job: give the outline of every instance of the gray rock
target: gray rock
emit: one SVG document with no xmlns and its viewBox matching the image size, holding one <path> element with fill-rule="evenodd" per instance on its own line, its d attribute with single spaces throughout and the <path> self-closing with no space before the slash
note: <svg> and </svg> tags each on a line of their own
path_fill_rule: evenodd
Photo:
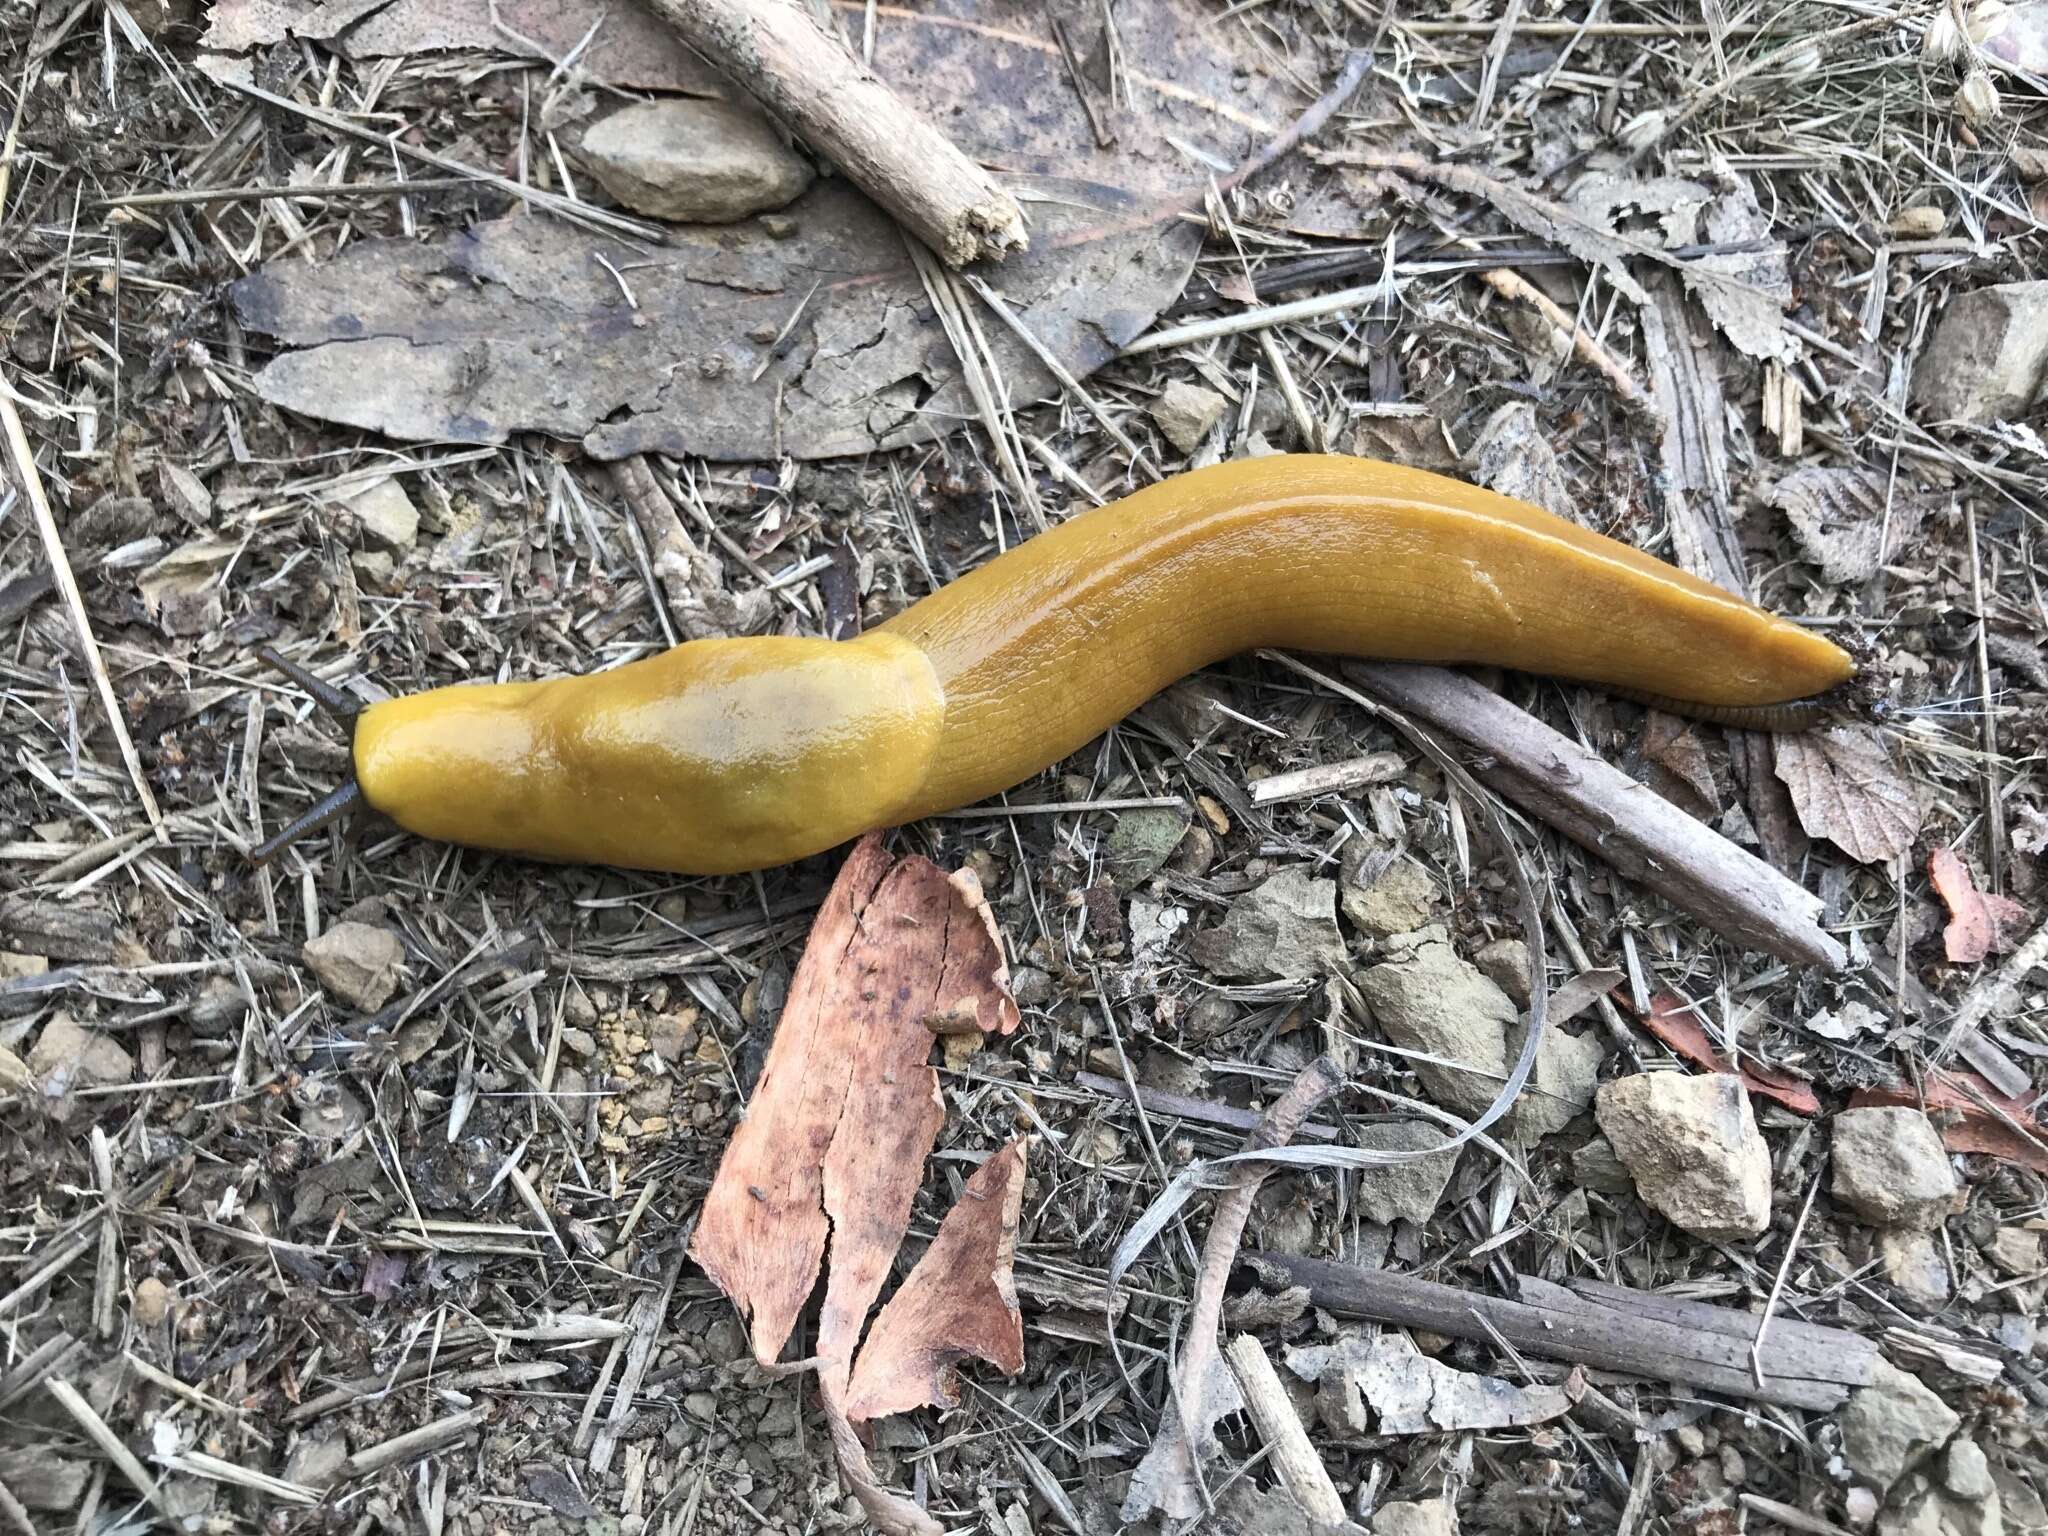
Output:
<svg viewBox="0 0 2048 1536">
<path fill-rule="evenodd" d="M 1189 947 L 1196 960 L 1212 972 L 1229 977 L 1272 976 L 1290 979 L 1311 979 L 1343 968 L 1346 953 L 1335 921 L 1337 883 L 1314 878 L 1305 867 L 1293 867 L 1280 872 L 1234 901 L 1220 927 L 1196 936 Z"/>
<path fill-rule="evenodd" d="M 1958 1187 L 1945 1146 L 1926 1116 L 1917 1109 L 1898 1107 L 1869 1107 L 1843 1110 L 1833 1121 L 1833 1197 L 1872 1225 L 1924 1228 L 1937 1227 L 1948 1214 Z"/>
<path fill-rule="evenodd" d="M 1529 952 L 1526 943 L 1520 939 L 1502 938 L 1490 942 L 1475 953 L 1473 962 L 1520 1007 L 1526 1008 L 1531 998 L 1531 977 Z"/>
<path fill-rule="evenodd" d="M 362 1102 L 345 1086 L 332 1080 L 308 1079 L 298 1090 L 305 1100 L 297 1121 L 301 1131 L 312 1138 L 333 1141 L 345 1140 L 364 1124 L 366 1115 Z"/>
<path fill-rule="evenodd" d="M 1911 398 L 1923 420 L 1953 420 L 1976 423 L 2018 416 L 2041 396 L 2048 365 L 2048 281 L 2036 280 L 1982 288 L 1950 298 L 1915 367 Z"/>
<path fill-rule="evenodd" d="M 1571 1158 L 1571 1170 L 1574 1183 L 1581 1188 L 1606 1193 L 1626 1193 L 1634 1187 L 1631 1176 L 1616 1154 L 1612 1144 L 1603 1136 L 1596 1136 L 1575 1151 Z"/>
<path fill-rule="evenodd" d="M 1379 1025 L 1396 1045 L 1444 1060 L 1414 1062 L 1416 1074 L 1435 1102 L 1471 1117 L 1483 1112 L 1494 1098 L 1512 1064 L 1510 1040 L 1519 1045 L 1519 1011 L 1498 985 L 1455 954 L 1447 940 L 1428 936 L 1403 958 L 1369 968 L 1358 981 Z M 1596 1039 L 1576 1039 L 1554 1030 L 1546 1034 L 1529 1087 L 1505 1122 L 1517 1136 L 1536 1137 L 1559 1130 L 1590 1103 L 1602 1048 Z M 1470 1070 L 1443 1063 L 1464 1062 Z"/>
<path fill-rule="evenodd" d="M 1394 1164 L 1361 1169 L 1357 1175 L 1356 1202 L 1370 1220 L 1384 1224 L 1401 1219 L 1425 1224 L 1433 1215 L 1456 1166 L 1459 1153 L 1455 1150 Z M 1415 1151 L 1440 1145 L 1448 1133 L 1436 1126 L 1410 1121 L 1361 1126 L 1357 1144 L 1376 1151 Z"/>
<path fill-rule="evenodd" d="M 415 544 L 420 524 L 420 514 L 397 478 L 391 477 L 379 481 L 346 500 L 345 505 L 355 517 L 366 541 L 376 549 L 400 553 L 410 550 Z"/>
<path fill-rule="evenodd" d="M 1916 1489 L 1880 1514 L 1876 1526 L 1877 1536 L 2003 1536 L 2006 1528 L 2000 1500 L 1994 1489 L 1987 1498 L 1960 1499 L 1939 1488 Z"/>
<path fill-rule="evenodd" d="M 2018 1226 L 2003 1226 L 1995 1232 L 1985 1250 L 1994 1268 L 2007 1277 L 2016 1277 L 2034 1274 L 2042 1268 L 2042 1238 L 2040 1233 Z"/>
<path fill-rule="evenodd" d="M 1355 836 L 1346 846 L 1341 863 L 1341 904 L 1345 916 L 1360 933 L 1377 940 L 1417 930 L 1430 921 L 1438 890 L 1427 872 L 1400 855 L 1398 850 L 1374 845 L 1374 841 Z"/>
<path fill-rule="evenodd" d="M 325 989 L 349 1005 L 370 1012 L 382 1006 L 397 989 L 404 952 L 400 940 L 390 929 L 345 921 L 335 925 L 302 947 L 302 958 Z"/>
<path fill-rule="evenodd" d="M 76 1088 L 125 1084 L 133 1081 L 136 1071 L 133 1056 L 115 1040 L 79 1025 L 69 1014 L 57 1013 L 45 1024 L 24 1065 L 47 1096 L 57 1098 Z"/>
<path fill-rule="evenodd" d="M 283 1476 L 286 1481 L 315 1489 L 324 1489 L 337 1480 L 349 1455 L 348 1445 L 342 1433 L 336 1432 L 326 1435 L 304 1435 L 296 1440 L 286 1454 Z"/>
<path fill-rule="evenodd" d="M 1213 390 L 1176 379 L 1148 407 L 1149 413 L 1169 441 L 1183 454 L 1194 452 L 1220 418 L 1226 405 L 1224 397 Z"/>
<path fill-rule="evenodd" d="M 1187 816 L 1166 808 L 1145 808 L 1121 813 L 1106 843 L 1106 863 L 1109 874 L 1118 886 L 1128 891 L 1146 881 L 1162 869 L 1188 831 L 1189 823 Z"/>
<path fill-rule="evenodd" d="M 1853 1391 L 1838 1420 L 1844 1461 L 1859 1479 L 1885 1490 L 1956 1432 L 1961 1418 L 1916 1377 L 1879 1358 L 1874 1361 L 1871 1384 Z"/>
<path fill-rule="evenodd" d="M 1886 1277 L 1905 1299 L 1921 1308 L 1935 1309 L 1946 1303 L 1951 1293 L 1951 1276 L 1943 1249 L 1929 1233 L 1911 1229 L 1887 1229 L 1878 1235 L 1877 1250 Z"/>
<path fill-rule="evenodd" d="M 1371 1536 L 1458 1536 L 1458 1525 L 1453 1507 L 1446 1499 L 1423 1502 L 1390 1502 L 1380 1507 L 1370 1522 Z"/>
<path fill-rule="evenodd" d="M 766 116 L 748 103 L 674 98 L 629 107 L 598 122 L 584 134 L 579 156 L 613 198 L 635 211 L 666 220 L 687 223 L 729 223 L 788 205 L 812 183 L 812 166 L 785 144 Z"/>
<path fill-rule="evenodd" d="M 1996 1491 L 1991 1475 L 1987 1455 L 1975 1441 L 1959 1437 L 1949 1444 L 1944 1462 L 1943 1483 L 1950 1493 L 1965 1499 L 1982 1499 L 1994 1496 Z"/>
<path fill-rule="evenodd" d="M 1595 1105 L 1598 1121 L 1646 1204 L 1689 1233 L 1712 1240 L 1753 1237 L 1762 1234 L 1769 1222 L 1772 1172 L 1769 1154 L 1739 1079 L 1729 1074 L 1641 1073 L 1602 1085 Z"/>
</svg>

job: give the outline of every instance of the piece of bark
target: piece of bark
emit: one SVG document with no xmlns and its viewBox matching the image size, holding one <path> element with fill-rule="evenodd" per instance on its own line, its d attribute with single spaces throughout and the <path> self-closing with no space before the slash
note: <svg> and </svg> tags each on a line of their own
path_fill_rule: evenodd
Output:
<svg viewBox="0 0 2048 1536">
<path fill-rule="evenodd" d="M 1462 674 L 1439 668 L 1393 663 L 1350 664 L 1344 673 L 1367 692 L 1479 749 L 1494 762 L 1475 776 L 1727 938 L 1774 955 L 1838 972 L 1847 964 L 1846 952 L 1818 923 L 1821 900 L 1757 858 L 1564 736 Z"/>
<path fill-rule="evenodd" d="M 959 1403 L 956 1362 L 975 1357 L 1012 1376 L 1024 1365 L 1022 1322 L 1012 1275 L 1024 1184 L 1026 1143 L 1021 1137 L 988 1158 L 965 1187 L 960 1201 L 947 1213 L 934 1240 L 901 1287 L 877 1315 L 856 1362 L 844 1405 L 846 1416 L 855 1424 L 924 1406 L 950 1407 Z"/>
<path fill-rule="evenodd" d="M 1307 1288 L 1313 1303 L 1337 1314 L 1418 1328 L 1483 1343 L 1506 1343 L 1532 1355 L 1709 1389 L 1734 1397 L 1813 1410 L 1837 1409 L 1853 1388 L 1867 1384 L 1878 1350 L 1875 1343 L 1847 1331 L 1775 1316 L 1762 1334 L 1762 1382 L 1751 1373 L 1750 1350 L 1764 1320 L 1753 1314 L 1585 1281 L 1572 1290 L 1527 1276 L 1517 1277 L 1522 1299 L 1509 1300 L 1396 1274 L 1294 1255 L 1263 1252 L 1246 1256 L 1256 1267 Z"/>
<path fill-rule="evenodd" d="M 1674 994 L 1660 992 L 1651 997 L 1649 1014 L 1638 1016 L 1643 1027 L 1683 1058 L 1712 1072 L 1739 1075 L 1747 1091 L 1769 1097 L 1796 1113 L 1806 1116 L 1818 1114 L 1822 1106 L 1809 1084 L 1785 1072 L 1746 1060 L 1733 1068 L 1711 1040 L 1692 1007 Z"/>
<path fill-rule="evenodd" d="M 647 0 L 650 8 L 673 24 L 717 69 L 736 81 L 951 266 L 959 267 L 1029 246 L 1022 211 L 1013 197 L 853 55 L 799 0 Z"/>
<path fill-rule="evenodd" d="M 750 1320 L 755 1358 L 765 1366 L 775 1363 L 817 1278 L 829 1233 L 834 1257 L 817 1339 L 828 1390 L 843 1389 L 859 1333 L 908 1225 L 909 1212 L 943 1114 L 930 1057 L 935 1017 L 1008 1034 L 1019 1024 L 999 943 L 975 878 L 967 871 L 949 878 L 924 858 L 894 859 L 872 833 L 851 852 L 815 922 L 747 1116 L 727 1147 L 691 1246 L 691 1254 Z"/>
</svg>

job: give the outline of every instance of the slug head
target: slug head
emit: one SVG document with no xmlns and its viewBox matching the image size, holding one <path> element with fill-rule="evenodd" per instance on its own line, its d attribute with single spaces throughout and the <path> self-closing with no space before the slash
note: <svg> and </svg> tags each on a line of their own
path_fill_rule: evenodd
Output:
<svg viewBox="0 0 2048 1536">
<path fill-rule="evenodd" d="M 934 754 L 944 713 L 944 694 L 922 649 L 892 635 L 873 633 L 853 641 L 771 638 L 696 641 L 608 673 L 543 682 L 443 688 L 372 706 L 360 716 L 353 745 L 357 776 L 367 803 L 418 835 L 541 858 L 698 874 L 722 874 L 769 867 L 827 849 L 892 820 L 914 797 Z"/>
</svg>

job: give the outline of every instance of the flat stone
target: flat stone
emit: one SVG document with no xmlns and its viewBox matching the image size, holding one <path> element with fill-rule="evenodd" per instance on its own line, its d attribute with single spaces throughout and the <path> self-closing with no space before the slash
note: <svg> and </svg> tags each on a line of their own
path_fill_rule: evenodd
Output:
<svg viewBox="0 0 2048 1536">
<path fill-rule="evenodd" d="M 1927 1117 L 1917 1109 L 1898 1107 L 1869 1107 L 1843 1110 L 1833 1120 L 1833 1197 L 1864 1220 L 1876 1225 L 1929 1229 L 1939 1225 L 1949 1212 L 1958 1188 L 1946 1148 Z"/>
<path fill-rule="evenodd" d="M 1729 1074 L 1641 1073 L 1609 1082 L 1598 1090 L 1596 1118 L 1645 1203 L 1688 1232 L 1711 1241 L 1759 1236 L 1769 1223 L 1772 1173 L 1770 1156 L 1739 1078 Z"/>
<path fill-rule="evenodd" d="M 1961 1424 L 1960 1417 L 1916 1377 L 1879 1357 L 1873 1361 L 1871 1384 L 1854 1390 L 1839 1416 L 1843 1460 L 1858 1478 L 1881 1490 L 1890 1488 L 1904 1473 L 1947 1442 Z"/>
<path fill-rule="evenodd" d="M 1876 1525 L 1877 1536 L 2003 1536 L 2006 1529 L 2000 1501 L 1995 1490 L 1986 1498 L 1958 1499 L 1943 1489 L 1917 1489 L 1881 1514 Z"/>
<path fill-rule="evenodd" d="M 1454 1509 L 1447 1500 L 1438 1499 L 1424 1502 L 1391 1502 L 1384 1505 L 1373 1515 L 1369 1528 L 1373 1536 L 1458 1536 L 1458 1526 Z"/>
<path fill-rule="evenodd" d="M 1393 849 L 1376 846 L 1373 841 L 1355 836 L 1346 846 L 1340 866 L 1342 911 L 1359 933 L 1377 940 L 1414 931 L 1430 922 L 1438 891 L 1428 873 Z"/>
<path fill-rule="evenodd" d="M 1631 1176 L 1616 1154 L 1613 1145 L 1603 1136 L 1594 1136 L 1572 1154 L 1570 1166 L 1574 1183 L 1581 1188 L 1606 1193 L 1626 1193 L 1634 1187 Z"/>
<path fill-rule="evenodd" d="M 47 1097 L 57 1098 L 76 1088 L 128 1084 L 135 1078 L 135 1059 L 116 1040 L 80 1025 L 68 1014 L 58 1013 L 46 1023 L 24 1063 Z"/>
<path fill-rule="evenodd" d="M 343 504 L 354 516 L 365 539 L 373 548 L 396 553 L 408 551 L 415 545 L 420 524 L 420 514 L 398 479 L 390 476 L 346 499 Z"/>
<path fill-rule="evenodd" d="M 146 1276 L 134 1286 L 132 1312 L 135 1323 L 145 1327 L 159 1326 L 168 1315 L 175 1300 L 175 1293 L 161 1280 L 154 1276 Z"/>
<path fill-rule="evenodd" d="M 674 98 L 628 107 L 603 119 L 585 132 L 579 154 L 612 198 L 635 211 L 660 219 L 685 223 L 728 223 L 786 206 L 806 190 L 815 175 L 811 165 L 785 144 L 766 115 L 749 104 L 713 100 Z"/>
<path fill-rule="evenodd" d="M 302 947 L 302 958 L 327 990 L 344 1002 L 363 1011 L 373 1011 L 387 1002 L 397 988 L 405 950 L 396 934 L 386 928 L 351 921 L 336 924 Z"/>
<path fill-rule="evenodd" d="M 1950 420 L 1977 423 L 2018 417 L 2041 396 L 2048 365 L 2048 281 L 2036 280 L 1985 287 L 1949 298 L 1915 367 L 1911 400 L 1924 421 Z"/>
<path fill-rule="evenodd" d="M 1234 900 L 1221 926 L 1195 936 L 1189 947 L 1195 959 L 1212 972 L 1227 977 L 1270 976 L 1301 980 L 1327 975 L 1344 967 L 1345 949 L 1335 921 L 1337 887 L 1334 881 L 1315 879 L 1305 867 L 1284 869 Z"/>
<path fill-rule="evenodd" d="M 1422 1225 L 1432 1218 L 1454 1171 L 1459 1153 L 1455 1149 L 1403 1162 L 1358 1169 L 1355 1201 L 1370 1220 L 1384 1224 L 1402 1218 Z M 1448 1134 L 1440 1128 L 1411 1121 L 1360 1126 L 1357 1136 L 1359 1146 L 1378 1151 L 1416 1151 L 1440 1145 Z"/>
<path fill-rule="evenodd" d="M 2005 1277 L 2032 1276 L 2043 1268 L 2042 1234 L 2019 1226 L 2003 1226 L 1996 1231 L 1985 1251 L 1993 1266 Z"/>
<path fill-rule="evenodd" d="M 1210 389 L 1181 380 L 1173 380 L 1148 408 L 1148 412 L 1168 440 L 1183 454 L 1194 453 L 1220 418 L 1227 403 L 1222 395 Z"/>
<path fill-rule="evenodd" d="M 1946 1303 L 1952 1293 L 1951 1275 L 1942 1247 L 1930 1234 L 1919 1230 L 1899 1228 L 1882 1230 L 1877 1241 L 1877 1251 L 1887 1278 L 1906 1300 L 1922 1308 L 1935 1309 Z"/>
<path fill-rule="evenodd" d="M 1961 1498 L 1980 1499 L 1994 1496 L 1996 1490 L 1990 1472 L 1988 1459 L 1984 1451 L 1975 1441 L 1959 1437 L 1949 1444 L 1943 1466 L 1943 1482 L 1948 1491 Z"/>
<path fill-rule="evenodd" d="M 287 1452 L 283 1472 L 285 1480 L 308 1488 L 325 1489 L 339 1477 L 349 1455 L 347 1440 L 339 1431 L 320 1435 L 307 1434 L 298 1438 Z"/>
<path fill-rule="evenodd" d="M 1527 944 L 1519 939 L 1503 938 L 1492 941 L 1477 951 L 1473 957 L 1474 963 L 1520 1007 L 1528 1007 L 1532 992 L 1530 958 Z"/>
<path fill-rule="evenodd" d="M 1407 956 L 1367 969 L 1358 981 L 1376 1020 L 1395 1045 L 1443 1060 L 1414 1062 L 1415 1072 L 1434 1102 L 1472 1117 L 1484 1112 L 1500 1089 L 1512 1063 L 1510 1040 L 1519 1046 L 1519 1010 L 1498 985 L 1455 953 L 1447 940 L 1435 936 L 1423 938 Z M 1513 1134 L 1530 1139 L 1555 1132 L 1588 1107 L 1604 1046 L 1594 1037 L 1572 1037 L 1554 1029 L 1546 1033 L 1529 1086 L 1504 1123 Z M 1465 1062 L 1470 1071 L 1445 1063 Z"/>
</svg>

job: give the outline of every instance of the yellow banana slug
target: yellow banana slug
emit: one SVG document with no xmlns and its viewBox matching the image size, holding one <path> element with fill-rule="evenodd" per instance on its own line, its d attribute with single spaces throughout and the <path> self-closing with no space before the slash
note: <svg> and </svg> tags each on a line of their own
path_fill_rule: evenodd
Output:
<svg viewBox="0 0 2048 1536">
<path fill-rule="evenodd" d="M 1260 645 L 1409 661 L 1497 664 L 1660 697 L 1728 717 L 1824 692 L 1853 675 L 1851 658 L 1828 641 L 1635 550 L 1519 502 L 1426 472 L 1361 458 L 1298 455 L 1225 464 L 1176 476 L 1031 539 L 851 642 L 772 638 L 699 641 L 591 678 L 438 689 L 366 708 L 357 722 L 353 755 L 361 799 L 421 836 L 553 859 L 712 875 L 766 867 L 830 848 L 865 831 L 974 802 L 1061 760 L 1176 678 Z"/>
</svg>

